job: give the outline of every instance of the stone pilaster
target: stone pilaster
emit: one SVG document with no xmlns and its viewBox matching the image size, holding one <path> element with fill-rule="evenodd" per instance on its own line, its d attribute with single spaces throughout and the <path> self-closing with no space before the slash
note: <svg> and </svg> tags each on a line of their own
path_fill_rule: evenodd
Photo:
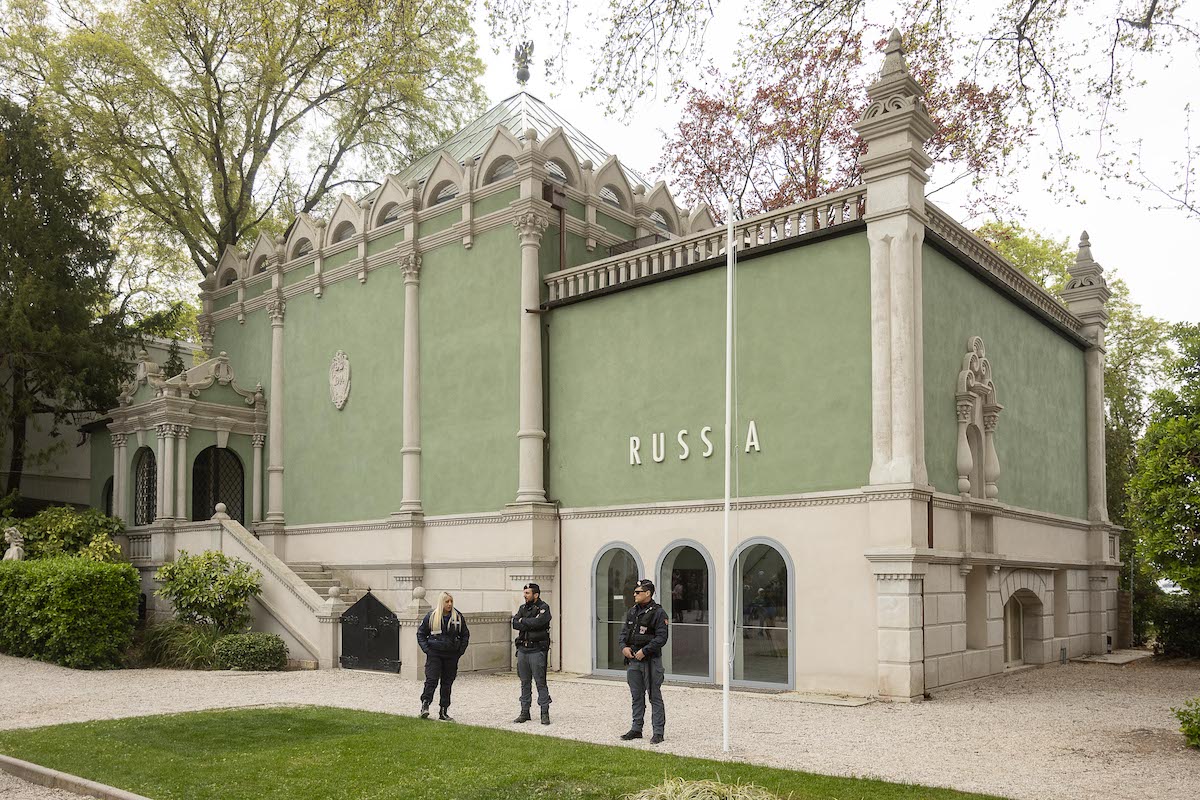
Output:
<svg viewBox="0 0 1200 800">
<path fill-rule="evenodd" d="M 544 448 L 542 362 L 542 345 L 540 323 L 540 288 L 539 259 L 540 241 L 548 223 L 540 214 L 530 211 L 519 216 L 514 222 L 519 235 L 521 247 L 520 326 L 519 421 L 519 473 L 516 503 L 545 503 L 544 478 Z"/>
<path fill-rule="evenodd" d="M 284 420 L 284 329 L 285 303 L 280 294 L 268 303 L 268 312 L 271 323 L 271 365 L 270 394 L 268 400 L 268 429 L 269 433 L 268 472 L 268 507 L 266 521 L 279 524 L 284 522 L 283 488 L 284 482 L 284 457 L 283 450 Z"/>
<path fill-rule="evenodd" d="M 420 477 L 421 447 L 420 422 L 419 299 L 418 295 L 421 260 L 421 254 L 413 252 L 405 255 L 400 262 L 404 277 L 404 321 L 402 407 L 403 420 L 402 467 L 402 497 L 400 509 L 406 512 L 422 512 Z"/>
<path fill-rule="evenodd" d="M 885 61 L 879 79 L 868 88 L 870 104 L 856 128 L 868 148 L 861 162 L 866 189 L 866 217 L 871 266 L 872 384 L 872 449 L 871 484 L 928 484 L 925 464 L 922 356 L 922 248 L 926 221 L 924 191 L 930 159 L 922 148 L 935 129 L 922 101 L 923 89 L 911 76 L 906 65 L 899 32 L 893 29 L 887 45 Z"/>
<path fill-rule="evenodd" d="M 266 436 L 262 434 L 254 434 L 252 438 L 253 455 L 252 472 L 252 491 L 251 520 L 253 524 L 262 521 L 262 508 L 263 452 Z"/>
<path fill-rule="evenodd" d="M 1088 493 L 1088 519 L 1093 522 L 1105 523 L 1109 521 L 1106 493 L 1103 383 L 1106 327 L 1109 316 L 1105 305 L 1111 295 L 1101 267 L 1092 257 L 1089 237 L 1086 231 L 1081 236 L 1076 263 L 1071 270 L 1071 279 L 1060 294 L 1067 303 L 1070 311 L 1085 324 L 1081 332 L 1090 343 L 1085 360 Z"/>
<path fill-rule="evenodd" d="M 155 508 L 154 521 L 156 522 L 165 516 L 164 472 L 166 461 L 165 446 L 167 425 L 161 424 L 156 426 L 158 444 L 156 456 L 156 477 Z"/>
<path fill-rule="evenodd" d="M 187 506 L 187 489 L 186 480 L 188 460 L 187 447 L 187 442 L 190 432 L 190 427 L 183 425 L 173 426 L 176 442 L 176 456 L 175 502 L 174 517 L 179 520 L 186 521 L 189 517 Z"/>
<path fill-rule="evenodd" d="M 164 481 L 159 486 L 159 495 L 161 499 L 161 510 L 160 517 L 171 519 L 175 518 L 175 488 L 176 466 L 175 450 L 176 434 L 174 425 L 161 425 L 164 448 L 161 469 Z"/>
<path fill-rule="evenodd" d="M 114 455 L 113 478 L 113 515 L 123 520 L 128 528 L 130 523 L 126 505 L 127 478 L 126 433 L 116 433 L 111 436 Z"/>
<path fill-rule="evenodd" d="M 908 702 L 922 700 L 924 692 L 924 653 L 922 635 L 922 592 L 925 564 L 906 565 L 906 571 L 877 571 L 891 566 L 880 564 L 876 570 L 878 661 L 878 691 L 881 698 L 897 701 Z"/>
</svg>

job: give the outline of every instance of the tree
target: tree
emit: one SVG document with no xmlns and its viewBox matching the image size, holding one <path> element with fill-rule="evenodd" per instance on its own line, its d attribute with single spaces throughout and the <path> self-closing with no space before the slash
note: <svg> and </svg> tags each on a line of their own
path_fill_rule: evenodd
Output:
<svg viewBox="0 0 1200 800">
<path fill-rule="evenodd" d="M 107 239 L 110 220 L 96 210 L 94 194 L 84 187 L 60 151 L 54 147 L 46 127 L 26 109 L 8 99 L 0 98 L 0 407 L 1 435 L 12 438 L 6 493 L 19 489 L 27 457 L 26 432 L 32 415 L 49 414 L 53 436 L 60 425 L 77 414 L 105 410 L 115 405 L 119 384 L 127 374 L 127 357 L 138 329 L 154 332 L 173 320 L 170 314 L 132 322 L 127 305 L 117 302 L 108 285 L 112 256 Z"/>
<path fill-rule="evenodd" d="M 687 203 L 704 202 L 720 214 L 731 196 L 740 216 L 779 208 L 860 182 L 858 162 L 863 145 L 853 126 L 867 106 L 867 89 L 877 70 L 863 66 L 863 33 L 845 31 L 812 38 L 805 48 L 778 47 L 744 52 L 737 78 L 724 78 L 713 68 L 708 73 L 711 89 L 684 88 L 685 110 L 666 143 L 657 169 L 672 175 Z M 1001 195 L 984 191 L 984 181 L 1007 176 L 1009 154 L 1026 131 L 1009 123 L 1005 110 L 1009 98 L 999 89 L 981 86 L 970 78 L 952 78 L 946 43 L 919 30 L 908 40 L 915 49 L 906 56 L 913 74 L 926 86 L 935 132 L 929 147 L 942 188 L 965 178 L 974 183 L 976 201 L 993 210 L 1003 206 Z"/>
<path fill-rule="evenodd" d="M 362 173 L 380 174 L 409 161 L 444 138 L 480 103 L 479 63 L 465 0 L 417 0 L 409 4 L 375 0 L 138 0 L 61 0 L 52 14 L 46 0 L 8 0 L 0 41 L 0 75 L 23 92 L 43 114 L 73 131 L 72 150 L 93 180 L 166 236 L 177 238 L 203 275 L 214 269 L 223 250 L 262 230 L 279 233 L 296 211 L 312 211 L 343 188 L 371 183 Z"/>
<path fill-rule="evenodd" d="M 982 7 L 969 0 L 903 0 L 885 7 L 880 18 L 868 19 L 882 8 L 865 0 L 758 0 L 750 4 L 704 0 L 606 0 L 606 10 L 586 9 L 602 41 L 593 54 L 588 89 L 606 100 L 610 110 L 628 113 L 658 85 L 679 80 L 692 65 L 703 61 L 706 28 L 720 8 L 736 8 L 749 33 L 743 47 L 761 52 L 775 49 L 802 50 L 836 32 L 861 30 L 866 23 L 898 23 L 903 31 L 925 27 L 951 49 L 957 61 L 981 82 L 991 82 L 1013 100 L 1012 113 L 1020 116 L 1023 124 L 1043 124 L 1056 133 L 1047 144 L 1060 174 L 1055 185 L 1070 191 L 1070 176 L 1082 160 L 1069 143 L 1069 133 L 1087 133 L 1099 154 L 1093 169 L 1099 176 L 1130 180 L 1133 185 L 1161 191 L 1163 198 L 1199 218 L 1193 192 L 1197 150 L 1190 144 L 1176 165 L 1176 176 L 1147 176 L 1144 170 L 1131 170 L 1127 155 L 1133 142 L 1117 142 L 1112 121 L 1130 89 L 1146 82 L 1171 80 L 1152 59 L 1160 55 L 1187 64 L 1200 53 L 1200 23 L 1187 3 L 1158 0 L 1112 0 L 1080 4 L 1065 0 L 999 0 Z M 567 22 L 592 4 L 587 0 L 483 0 L 493 36 L 507 42 L 526 35 L 529 18 L 548 20 L 552 40 L 559 43 L 558 55 L 546 62 L 549 76 L 561 75 L 567 56 L 578 49 Z M 1191 204 L 1179 202 L 1179 197 L 1190 197 Z"/>
<path fill-rule="evenodd" d="M 1145 435 L 1139 444 L 1137 465 L 1129 484 L 1129 510 L 1138 527 L 1143 549 L 1151 561 L 1163 574 L 1194 595 L 1200 593 L 1200 324 L 1183 323 L 1175 326 L 1171 336 L 1179 352 L 1168 365 L 1168 375 L 1173 386 L 1154 393 L 1155 408 Z"/>
</svg>

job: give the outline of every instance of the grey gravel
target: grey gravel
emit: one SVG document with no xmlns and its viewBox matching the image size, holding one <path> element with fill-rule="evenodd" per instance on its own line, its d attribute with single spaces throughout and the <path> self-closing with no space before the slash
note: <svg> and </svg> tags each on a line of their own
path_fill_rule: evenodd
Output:
<svg viewBox="0 0 1200 800">
<path fill-rule="evenodd" d="M 29 783 L 0 770 L 0 800 L 79 800 L 79 795 L 57 789 L 52 789 Z"/>
<path fill-rule="evenodd" d="M 810 703 L 797 694 L 733 693 L 733 753 L 721 751 L 721 692 L 705 688 L 669 686 L 664 689 L 668 715 L 666 743 L 653 749 L 683 755 L 734 760 L 828 774 L 867 777 L 984 792 L 1014 798 L 1200 798 L 1200 752 L 1187 749 L 1170 708 L 1200 694 L 1200 664 L 1141 661 L 1124 667 L 1078 663 L 1023 671 L 936 693 L 932 701 L 912 705 L 879 703 L 850 707 Z M 0 729 L 213 708 L 289 704 L 326 705 L 414 716 L 418 709 L 419 682 L 393 675 L 356 671 L 250 673 L 155 670 L 85 672 L 0 656 Z M 551 676 L 553 725 L 511 725 L 519 689 L 513 675 L 463 674 L 455 684 L 452 712 L 458 722 L 650 750 L 647 740 L 622 745 L 616 737 L 628 728 L 628 693 L 623 683 Z"/>
</svg>

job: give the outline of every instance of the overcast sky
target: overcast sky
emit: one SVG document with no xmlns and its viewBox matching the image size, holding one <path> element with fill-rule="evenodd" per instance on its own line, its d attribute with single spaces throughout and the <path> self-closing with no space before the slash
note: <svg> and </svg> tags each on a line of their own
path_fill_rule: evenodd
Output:
<svg viewBox="0 0 1200 800">
<path fill-rule="evenodd" d="M 1163 199 L 1113 181 L 1107 198 L 1098 178 L 1081 174 L 1074 177 L 1079 203 L 1057 199 L 1042 175 L 1045 166 L 1044 147 L 1034 143 L 1026 167 L 1020 172 L 1016 205 L 1025 211 L 1025 226 L 1058 239 L 1069 236 L 1073 245 L 1085 228 L 1089 232 L 1095 257 L 1107 270 L 1115 270 L 1130 285 L 1132 297 L 1148 313 L 1173 321 L 1200 321 L 1200 259 L 1196 242 L 1200 235 L 1200 222 L 1177 211 L 1151 209 Z M 551 49 L 534 30 L 536 66 L 527 90 L 544 100 L 604 148 L 653 181 L 660 178 L 652 168 L 661 153 L 664 136 L 678 118 L 678 109 L 662 96 L 643 100 L 627 124 L 604 113 L 595 100 L 579 91 L 587 80 L 594 37 L 589 38 L 588 15 L 577 10 L 571 19 L 580 21 L 566 74 L 572 85 L 550 87 L 539 64 Z M 1128 91 L 1129 111 L 1117 120 L 1122 140 L 1146 139 L 1142 151 L 1143 163 L 1152 176 L 1168 179 L 1176 173 L 1172 162 L 1183 156 L 1183 105 L 1190 100 L 1195 110 L 1193 140 L 1200 139 L 1200 65 L 1194 57 L 1185 61 L 1162 58 L 1147 65 L 1148 85 Z M 492 103 L 518 91 L 510 48 L 493 55 L 490 37 L 482 24 L 476 24 L 481 53 L 488 68 L 483 83 Z M 719 66 L 726 66 L 739 34 L 735 3 L 722 4 L 706 38 L 706 52 Z M 937 203 L 963 221 L 967 221 L 953 187 L 934 196 Z M 1069 141 L 1085 163 L 1098 144 L 1092 140 Z"/>
</svg>

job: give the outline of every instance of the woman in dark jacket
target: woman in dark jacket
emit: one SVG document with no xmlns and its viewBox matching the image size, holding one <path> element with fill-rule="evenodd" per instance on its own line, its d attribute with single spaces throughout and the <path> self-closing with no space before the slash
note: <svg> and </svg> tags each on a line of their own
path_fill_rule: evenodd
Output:
<svg viewBox="0 0 1200 800">
<path fill-rule="evenodd" d="M 452 685 L 457 674 L 459 660 L 469 645 L 469 631 L 465 617 L 454 608 L 452 595 L 441 591 L 436 606 L 424 617 L 417 630 L 418 646 L 427 657 L 425 668 L 426 679 L 421 698 L 420 718 L 427 718 L 435 689 L 440 682 L 439 707 L 439 720 L 454 721 L 447 712 L 451 702 Z"/>
</svg>

